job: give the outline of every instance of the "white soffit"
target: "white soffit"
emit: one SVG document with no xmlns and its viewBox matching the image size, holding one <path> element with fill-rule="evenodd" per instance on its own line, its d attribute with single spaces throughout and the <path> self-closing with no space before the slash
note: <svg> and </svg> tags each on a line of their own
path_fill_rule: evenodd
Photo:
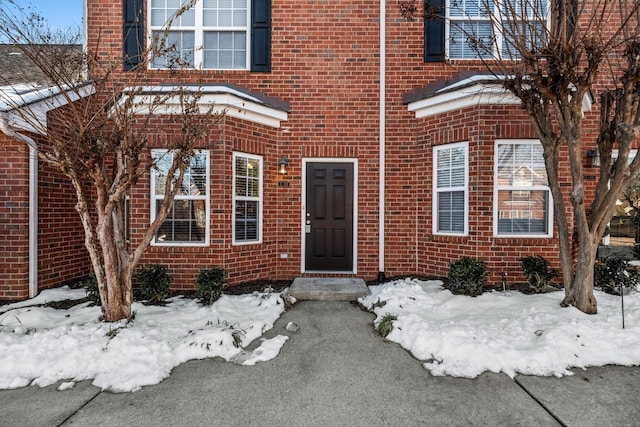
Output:
<svg viewBox="0 0 640 427">
<path fill-rule="evenodd" d="M 415 118 L 423 118 L 468 107 L 483 105 L 515 105 L 520 104 L 520 100 L 508 91 L 503 86 L 496 84 L 476 83 L 451 91 L 449 86 L 446 92 L 438 94 L 437 92 L 432 96 L 425 99 L 415 101 L 408 104 L 408 110 L 415 113 Z"/>
<path fill-rule="evenodd" d="M 0 87 L 0 111 L 5 112 L 6 116 L 10 121 L 10 125 L 15 129 L 33 132 L 44 135 L 47 130 L 47 112 L 76 101 L 94 93 L 95 89 L 92 84 L 85 84 L 73 88 L 67 87 L 38 87 L 32 87 L 31 91 L 27 87 L 21 88 L 17 86 Z"/>
<path fill-rule="evenodd" d="M 501 84 L 487 81 L 488 76 L 471 76 L 437 91 L 428 97 L 408 103 L 408 111 L 414 112 L 416 118 L 423 118 L 468 107 L 483 105 L 519 105 L 521 101 Z M 582 105 L 582 113 L 591 111 L 593 99 L 590 93 L 586 93 L 583 98 Z M 490 76 L 490 80 L 502 81 L 499 77 Z"/>
<path fill-rule="evenodd" d="M 203 113 L 212 107 L 213 113 L 223 113 L 229 116 L 276 128 L 281 127 L 281 121 L 288 121 L 288 113 L 281 109 L 269 105 L 255 97 L 227 86 L 204 86 L 194 89 L 192 93 L 200 93 L 200 99 L 198 103 Z M 184 89 L 177 86 L 162 86 L 160 87 L 147 87 L 139 88 L 139 94 L 135 95 L 133 101 L 135 108 L 134 114 L 146 114 L 150 112 L 149 106 L 157 96 L 168 96 L 159 106 L 153 109 L 153 114 L 179 114 L 181 110 L 180 95 L 170 95 Z"/>
</svg>

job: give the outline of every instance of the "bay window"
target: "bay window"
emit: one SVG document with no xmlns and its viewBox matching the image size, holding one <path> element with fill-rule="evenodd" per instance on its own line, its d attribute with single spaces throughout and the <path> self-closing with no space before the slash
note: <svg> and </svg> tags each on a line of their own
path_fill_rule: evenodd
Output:
<svg viewBox="0 0 640 427">
<path fill-rule="evenodd" d="M 531 236 L 550 237 L 552 233 L 553 216 L 552 211 L 552 200 L 544 162 L 542 145 L 537 141 L 522 140 L 522 141 L 496 141 L 495 164 L 494 228 L 496 236 Z"/>
<path fill-rule="evenodd" d="M 433 207 L 434 217 L 433 230 L 434 234 L 464 235 L 468 234 L 468 143 L 464 142 L 434 147 L 434 190 Z"/>
<path fill-rule="evenodd" d="M 178 245 L 182 244 L 199 245 L 204 245 L 208 244 L 209 216 L 209 151 L 202 151 L 197 153 L 192 157 L 191 162 L 185 173 L 182 185 L 176 195 L 172 206 L 165 220 L 156 233 L 153 244 L 158 245 Z M 152 150 L 152 156 L 156 165 L 151 171 L 151 184 L 152 198 L 151 221 L 154 220 L 165 196 L 165 185 L 173 159 L 172 151 L 160 150 Z"/>
<path fill-rule="evenodd" d="M 233 175 L 234 179 L 233 184 L 233 240 L 235 244 L 248 243 L 258 243 L 261 241 L 262 205 L 262 157 L 254 155 L 241 153 L 234 153 L 233 158 Z"/>
</svg>

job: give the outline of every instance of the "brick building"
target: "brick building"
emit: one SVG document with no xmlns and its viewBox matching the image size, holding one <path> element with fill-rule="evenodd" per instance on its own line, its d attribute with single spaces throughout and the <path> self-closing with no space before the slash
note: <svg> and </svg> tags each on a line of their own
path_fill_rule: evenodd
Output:
<svg viewBox="0 0 640 427">
<path fill-rule="evenodd" d="M 518 258 L 527 255 L 543 255 L 558 266 L 551 200 L 540 149 L 528 117 L 495 79 L 484 74 L 485 67 L 466 44 L 465 37 L 444 21 L 406 20 L 397 1 L 371 0 L 292 1 L 276 0 L 201 1 L 172 25 L 168 40 L 177 46 L 178 55 L 194 65 L 191 71 L 170 71 L 168 58 L 158 58 L 147 72 L 156 85 L 146 89 L 150 94 L 183 83 L 203 88 L 205 98 L 228 112 L 206 147 L 195 159 L 188 176 L 194 190 L 178 198 L 171 213 L 141 263 L 163 263 L 171 268 L 175 288 L 192 289 L 198 269 L 216 265 L 228 270 L 230 284 L 259 279 L 291 279 L 298 276 L 361 277 L 366 280 L 401 275 L 444 276 L 450 263 L 465 255 L 485 260 L 491 272 L 489 283 L 496 284 L 505 273 L 510 283 L 522 280 Z M 161 30 L 175 9 L 166 0 L 85 0 L 87 45 L 92 48 L 100 37 L 101 54 L 124 59 L 123 75 L 134 65 L 138 42 Z M 0 298 L 23 298 L 27 284 L 26 219 L 22 218 L 11 235 L 22 249 L 14 262 L 1 258 Z M 157 181 L 163 179 L 161 168 L 136 186 L 130 195 L 130 239 L 135 243 L 154 216 L 155 202 L 163 196 L 155 190 Z M 10 169 L 22 177 L 20 194 L 26 199 L 27 161 L 22 157 L 20 166 Z M 48 208 L 40 202 L 40 236 L 49 235 Z M 157 141 L 150 155 L 163 151 L 162 135 L 149 128 L 149 141 Z M 80 231 L 78 219 L 64 220 Z M 55 238 L 70 247 L 66 237 Z M 422 16 L 421 1 L 415 15 Z"/>
</svg>

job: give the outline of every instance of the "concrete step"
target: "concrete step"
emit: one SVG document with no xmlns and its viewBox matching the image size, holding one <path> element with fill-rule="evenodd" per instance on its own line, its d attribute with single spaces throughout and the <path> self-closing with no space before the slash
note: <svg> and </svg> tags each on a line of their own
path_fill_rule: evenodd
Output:
<svg viewBox="0 0 640 427">
<path fill-rule="evenodd" d="M 289 289 L 289 294 L 299 300 L 348 301 L 354 301 L 361 297 L 371 294 L 363 279 L 357 278 L 325 278 L 301 277 L 295 279 Z"/>
</svg>

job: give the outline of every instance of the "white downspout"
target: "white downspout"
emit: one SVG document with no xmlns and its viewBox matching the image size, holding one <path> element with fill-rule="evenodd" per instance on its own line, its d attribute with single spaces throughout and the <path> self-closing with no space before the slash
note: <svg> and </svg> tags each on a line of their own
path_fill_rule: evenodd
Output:
<svg viewBox="0 0 640 427">
<path fill-rule="evenodd" d="M 380 57 L 379 84 L 380 88 L 379 93 L 379 255 L 378 280 L 384 280 L 385 262 L 385 157 L 386 103 L 386 0 L 380 0 Z"/>
<path fill-rule="evenodd" d="M 35 297 L 38 292 L 38 194 L 38 166 L 37 147 L 35 141 L 31 138 L 23 134 L 18 133 L 11 127 L 5 114 L 0 114 L 0 130 L 8 136 L 15 139 L 26 143 L 29 148 L 29 298 Z"/>
</svg>

